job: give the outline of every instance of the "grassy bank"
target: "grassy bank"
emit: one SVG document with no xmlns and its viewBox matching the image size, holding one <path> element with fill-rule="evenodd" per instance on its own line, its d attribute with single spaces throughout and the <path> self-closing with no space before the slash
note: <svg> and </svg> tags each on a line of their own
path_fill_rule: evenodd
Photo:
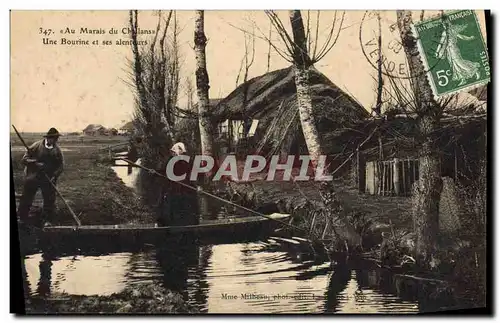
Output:
<svg viewBox="0 0 500 323">
<path fill-rule="evenodd" d="M 59 139 L 59 143 L 61 146 L 70 145 L 111 145 L 120 143 L 127 142 L 128 137 L 123 135 L 109 136 L 100 135 L 92 136 L 72 134 L 63 134 Z M 28 145 L 33 142 L 42 138 L 45 133 L 20 133 L 24 140 Z M 15 133 L 11 133 L 10 138 L 10 142 L 12 146 L 20 146 L 23 144 Z"/>
<path fill-rule="evenodd" d="M 180 294 L 167 290 L 160 286 L 152 284 L 142 284 L 130 287 L 119 293 L 113 294 L 109 296 L 77 296 L 64 294 L 54 295 L 49 299 L 33 298 L 29 298 L 26 302 L 26 313 L 29 314 L 102 314 L 164 314 L 187 313 L 193 313 L 196 311 L 186 304 Z"/>
<path fill-rule="evenodd" d="M 359 194 L 356 188 L 347 181 L 340 179 L 334 181 L 331 186 L 334 202 L 325 207 L 337 213 L 342 213 L 348 220 L 347 229 L 334 231 L 333 226 L 344 225 L 340 223 L 328 223 L 326 218 L 317 214 L 324 206 L 324 200 L 320 194 L 320 183 L 311 181 L 294 183 L 290 181 L 270 181 L 260 180 L 247 184 L 239 184 L 231 183 L 231 188 L 241 200 L 250 200 L 254 207 L 265 213 L 280 212 L 292 214 L 293 224 L 313 234 L 315 238 L 330 239 L 336 239 L 338 235 L 343 235 L 345 231 L 353 231 L 364 240 L 356 242 L 363 251 L 383 242 L 383 233 L 389 233 L 395 230 L 410 230 L 412 224 L 410 210 L 411 203 L 410 198 L 386 196 L 374 196 L 366 194 Z"/>
<path fill-rule="evenodd" d="M 82 224 L 108 224 L 131 223 L 141 223 L 154 221 L 151 210 L 142 204 L 140 199 L 131 188 L 125 186 L 123 182 L 110 167 L 106 160 L 105 156 L 98 154 L 96 147 L 85 147 L 72 148 L 63 152 L 65 160 L 65 169 L 58 182 L 58 189 L 81 220 Z M 24 151 L 12 151 L 12 163 L 14 179 L 15 194 L 21 194 L 24 180 L 23 167 L 20 162 Z M 57 225 L 75 224 L 73 218 L 61 199 L 56 198 L 56 213 L 51 223 Z M 34 214 L 41 211 L 42 201 L 43 201 L 40 190 L 35 199 L 32 210 Z"/>
</svg>

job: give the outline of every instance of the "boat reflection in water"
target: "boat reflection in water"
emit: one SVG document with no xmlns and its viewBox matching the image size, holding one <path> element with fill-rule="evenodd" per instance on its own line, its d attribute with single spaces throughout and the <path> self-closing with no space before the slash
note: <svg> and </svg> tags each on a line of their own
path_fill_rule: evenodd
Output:
<svg viewBox="0 0 500 323">
<path fill-rule="evenodd" d="M 306 252 L 300 244 L 286 243 L 275 237 L 262 241 L 207 245 L 184 241 L 175 245 L 167 244 L 161 248 L 152 248 L 140 251 L 104 254 L 65 256 L 58 257 L 39 254 L 28 256 L 25 261 L 31 294 L 44 297 L 64 292 L 73 295 L 109 295 L 140 283 L 151 283 L 160 284 L 171 290 L 179 292 L 188 304 L 203 313 L 348 313 L 415 312 L 419 311 L 418 301 L 399 298 L 393 293 L 381 289 L 379 285 L 380 277 L 373 271 L 354 270 L 345 265 L 331 265 L 328 260 L 320 259 Z"/>
</svg>

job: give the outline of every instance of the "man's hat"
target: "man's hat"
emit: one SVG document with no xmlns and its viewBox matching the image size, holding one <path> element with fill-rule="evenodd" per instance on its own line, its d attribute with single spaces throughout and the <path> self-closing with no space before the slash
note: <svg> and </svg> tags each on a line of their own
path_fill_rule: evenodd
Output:
<svg viewBox="0 0 500 323">
<path fill-rule="evenodd" d="M 50 128 L 46 135 L 43 136 L 46 137 L 60 137 L 61 135 L 58 131 L 58 130 L 54 128 Z"/>
</svg>

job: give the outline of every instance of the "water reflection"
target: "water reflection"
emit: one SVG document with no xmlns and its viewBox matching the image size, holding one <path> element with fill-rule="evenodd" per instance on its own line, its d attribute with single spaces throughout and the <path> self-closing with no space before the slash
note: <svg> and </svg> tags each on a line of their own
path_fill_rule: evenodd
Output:
<svg viewBox="0 0 500 323">
<path fill-rule="evenodd" d="M 36 291 L 38 295 L 42 296 L 46 296 L 50 294 L 51 284 L 52 270 L 52 259 L 51 255 L 43 254 L 39 266 L 40 278 L 38 282 Z"/>
<path fill-rule="evenodd" d="M 94 256 L 82 256 L 84 255 L 56 257 L 52 255 L 44 253 L 30 256 L 25 259 L 29 284 L 32 293 L 41 296 L 47 296 L 53 293 L 66 293 L 74 295 L 109 295 L 113 293 L 118 292 L 125 287 L 125 282 L 126 272 L 130 269 L 128 263 L 130 254 L 118 254 Z"/>
<path fill-rule="evenodd" d="M 187 290 L 188 285 L 189 269 L 197 266 L 199 259 L 199 248 L 193 241 L 184 241 L 176 245 L 163 246 L 155 252 L 158 264 L 162 273 L 162 282 L 165 288 L 182 294 L 187 301 L 188 297 Z"/>
<path fill-rule="evenodd" d="M 138 283 L 147 282 L 159 283 L 171 290 L 178 291 L 188 303 L 202 312 L 215 313 L 344 313 L 419 312 L 418 302 L 399 298 L 393 293 L 388 293 L 380 288 L 380 275 L 372 271 L 354 270 L 344 264 L 337 264 L 332 267 L 329 261 L 313 257 L 298 245 L 281 242 L 275 240 L 201 246 L 188 239 L 172 244 L 168 241 L 160 248 L 137 252 L 96 255 L 56 256 L 38 254 L 25 258 L 28 284 L 32 294 L 43 296 L 63 292 L 75 295 L 110 295 Z"/>
<path fill-rule="evenodd" d="M 188 289 L 188 293 L 191 292 L 187 300 L 189 302 L 192 304 L 196 304 L 196 306 L 200 312 L 206 312 L 208 297 L 209 284 L 207 278 L 206 269 L 210 264 L 211 259 L 212 255 L 212 246 L 201 246 L 198 250 L 198 266 L 196 267 L 189 280 L 192 285 Z"/>
<path fill-rule="evenodd" d="M 351 278 L 351 270 L 347 269 L 349 268 L 343 264 L 333 267 L 327 290 L 325 294 L 326 299 L 324 309 L 326 313 L 332 313 L 337 312 L 340 304 L 344 301 L 342 292 L 345 290 Z"/>
<path fill-rule="evenodd" d="M 111 167 L 115 172 L 119 178 L 121 178 L 125 185 L 138 190 L 139 187 L 138 182 L 139 176 L 141 173 L 141 169 L 137 167 L 131 167 L 126 161 L 116 160 L 115 163 L 118 166 Z M 135 163 L 141 166 L 141 159 L 139 159 Z"/>
<path fill-rule="evenodd" d="M 24 259 L 22 259 L 21 262 L 21 272 L 23 284 L 24 297 L 26 298 L 27 296 L 31 294 L 30 282 L 29 281 Z"/>
</svg>

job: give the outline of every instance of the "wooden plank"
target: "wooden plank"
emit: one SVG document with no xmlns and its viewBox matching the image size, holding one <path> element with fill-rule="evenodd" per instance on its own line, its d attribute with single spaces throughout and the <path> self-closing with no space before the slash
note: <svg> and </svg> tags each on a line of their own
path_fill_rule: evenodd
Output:
<svg viewBox="0 0 500 323">
<path fill-rule="evenodd" d="M 377 195 L 381 195 L 382 187 L 382 162 L 378 161 L 380 162 L 377 162 L 377 171 L 378 175 L 377 180 Z"/>
<path fill-rule="evenodd" d="M 275 240 L 288 243 L 291 244 L 298 245 L 302 244 L 299 242 L 291 239 L 280 237 L 273 237 L 275 236 L 271 237 Z"/>
<path fill-rule="evenodd" d="M 382 162 L 382 166 L 383 170 L 382 175 L 382 194 L 380 195 L 385 196 L 386 185 L 385 180 L 386 182 L 386 169 L 385 165 L 386 166 L 384 162 Z"/>
<path fill-rule="evenodd" d="M 365 175 L 366 181 L 366 191 L 367 193 L 372 195 L 376 194 L 376 175 L 377 177 L 376 170 L 376 163 L 372 161 L 366 163 L 366 177 Z"/>
<path fill-rule="evenodd" d="M 362 152 L 358 149 L 357 154 L 357 170 L 358 188 L 360 193 L 365 193 L 366 181 L 366 175 L 365 171 L 366 165 L 364 156 Z"/>
<path fill-rule="evenodd" d="M 457 150 L 457 145 L 455 141 L 454 158 L 454 173 L 455 181 L 457 181 L 458 177 L 458 167 Z"/>
<path fill-rule="evenodd" d="M 314 212 L 313 218 L 311 224 L 310 228 L 309 233 L 312 234 L 312 231 L 314 227 L 314 225 L 316 218 L 318 212 Z"/>
<path fill-rule="evenodd" d="M 392 195 L 393 191 L 393 165 L 392 161 L 388 161 L 387 165 L 388 167 L 388 181 L 387 186 L 388 184 L 388 190 L 387 194 L 390 196 Z"/>
<path fill-rule="evenodd" d="M 412 184 L 416 182 L 417 178 L 416 173 L 416 164 L 414 159 L 412 163 L 413 169 L 413 179 Z"/>
<path fill-rule="evenodd" d="M 325 236 L 328 228 L 329 222 L 327 221 L 324 229 L 322 235 L 321 239 L 324 239 Z"/>
<path fill-rule="evenodd" d="M 406 184 L 406 175 L 405 171 L 406 165 L 406 160 L 402 160 L 402 181 L 403 183 L 402 188 L 402 192 L 405 197 L 407 193 Z"/>
<path fill-rule="evenodd" d="M 387 165 L 387 184 L 386 182 L 387 188 L 387 192 L 386 194 L 390 196 L 391 194 L 392 196 L 392 162 L 390 161 L 388 161 L 386 165 Z"/>
</svg>

